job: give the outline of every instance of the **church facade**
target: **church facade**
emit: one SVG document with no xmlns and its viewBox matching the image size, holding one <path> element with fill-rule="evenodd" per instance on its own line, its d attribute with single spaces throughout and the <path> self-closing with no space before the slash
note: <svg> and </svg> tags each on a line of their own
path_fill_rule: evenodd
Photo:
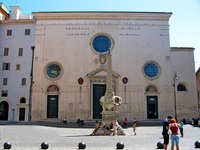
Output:
<svg viewBox="0 0 200 150">
<path fill-rule="evenodd" d="M 105 94 L 106 88 L 107 62 L 107 53 L 110 52 L 112 56 L 112 85 L 114 94 L 123 98 L 122 105 L 117 108 L 120 121 L 126 117 L 130 120 L 134 118 L 138 118 L 142 120 L 151 119 L 163 119 L 170 114 L 181 119 L 196 116 L 198 112 L 197 109 L 197 98 L 193 48 L 189 47 L 170 47 L 170 32 L 169 19 L 173 13 L 161 12 L 61 12 L 34 12 L 33 15 L 35 22 L 35 49 L 34 54 L 33 77 L 31 117 L 32 121 L 36 121 L 40 120 L 66 118 L 70 120 L 75 120 L 79 118 L 87 120 L 94 119 L 101 119 L 101 115 L 102 109 L 99 102 L 100 98 Z"/>
</svg>

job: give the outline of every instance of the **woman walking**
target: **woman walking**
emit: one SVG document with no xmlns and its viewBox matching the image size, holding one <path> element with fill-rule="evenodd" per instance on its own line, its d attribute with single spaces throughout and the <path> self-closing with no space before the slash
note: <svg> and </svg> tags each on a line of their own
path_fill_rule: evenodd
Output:
<svg viewBox="0 0 200 150">
<path fill-rule="evenodd" d="M 135 136 L 136 134 L 136 130 L 137 120 L 138 119 L 134 118 L 133 123 L 133 130 Z"/>
<path fill-rule="evenodd" d="M 177 123 L 176 124 L 176 120 L 174 118 L 170 120 L 169 128 L 172 132 L 171 139 L 171 150 L 174 150 L 174 145 L 176 145 L 176 150 L 179 150 L 179 139 L 178 130 L 180 125 Z"/>
</svg>

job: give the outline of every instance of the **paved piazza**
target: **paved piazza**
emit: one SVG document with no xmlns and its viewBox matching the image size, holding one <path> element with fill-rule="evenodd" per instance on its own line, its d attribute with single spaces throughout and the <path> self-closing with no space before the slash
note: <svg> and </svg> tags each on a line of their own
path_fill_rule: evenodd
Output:
<svg viewBox="0 0 200 150">
<path fill-rule="evenodd" d="M 50 127 L 35 125 L 0 125 L 0 144 L 3 149 L 3 144 L 7 141 L 11 142 L 12 146 L 12 150 L 41 150 L 41 143 L 45 141 L 49 143 L 49 150 L 74 150 L 78 149 L 78 143 L 82 141 L 86 143 L 86 150 L 115 150 L 117 142 L 124 142 L 124 150 L 153 150 L 157 149 L 157 142 L 163 141 L 161 133 L 162 129 L 162 126 L 146 127 L 137 127 L 136 131 L 138 132 L 136 136 L 133 135 L 132 128 L 125 129 L 126 136 L 88 136 L 94 130 L 90 128 L 64 128 Z M 195 141 L 200 140 L 200 127 L 194 127 L 190 125 L 184 125 L 184 137 L 180 139 L 180 150 L 197 150 L 194 145 Z"/>
</svg>

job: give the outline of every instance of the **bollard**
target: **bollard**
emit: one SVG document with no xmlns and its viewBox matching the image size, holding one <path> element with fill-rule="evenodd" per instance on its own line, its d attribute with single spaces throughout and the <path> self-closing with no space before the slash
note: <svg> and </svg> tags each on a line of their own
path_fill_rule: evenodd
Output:
<svg viewBox="0 0 200 150">
<path fill-rule="evenodd" d="M 195 146 L 196 148 L 200 148 L 200 141 L 196 141 L 195 144 Z"/>
<path fill-rule="evenodd" d="M 117 149 L 124 149 L 124 143 L 122 142 L 118 142 L 116 145 Z"/>
<path fill-rule="evenodd" d="M 41 145 L 41 149 L 48 149 L 49 145 L 47 142 L 42 142 Z"/>
<path fill-rule="evenodd" d="M 164 149 L 164 143 L 160 141 L 160 142 L 157 143 L 157 148 L 160 149 Z"/>
<path fill-rule="evenodd" d="M 4 145 L 4 149 L 10 149 L 11 147 L 11 143 L 9 142 L 5 142 Z"/>
<path fill-rule="evenodd" d="M 85 149 L 86 147 L 86 143 L 85 142 L 81 142 L 78 144 L 78 148 L 81 149 Z"/>
</svg>

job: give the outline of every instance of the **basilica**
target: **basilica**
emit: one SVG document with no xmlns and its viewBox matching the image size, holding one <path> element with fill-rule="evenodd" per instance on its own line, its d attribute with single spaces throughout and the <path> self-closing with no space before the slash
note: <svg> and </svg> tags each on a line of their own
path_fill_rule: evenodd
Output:
<svg viewBox="0 0 200 150">
<path fill-rule="evenodd" d="M 71 120 L 76 120 L 80 118 L 85 120 L 102 119 L 102 108 L 99 101 L 106 91 L 107 73 L 111 71 L 112 78 L 111 85 L 114 94 L 122 98 L 121 106 L 117 107 L 118 117 L 121 121 L 125 117 L 131 120 L 138 117 L 140 120 L 157 119 L 163 119 L 170 114 L 179 119 L 186 118 L 190 118 L 198 114 L 197 101 L 196 78 L 195 73 L 193 47 L 170 47 L 170 26 L 169 21 L 172 13 L 168 12 L 69 12 L 33 12 L 31 18 L 24 16 L 19 17 L 20 11 L 19 7 L 12 7 L 11 14 L 17 15 L 10 15 L 11 19 L 2 19 L 0 23 L 0 29 L 1 33 L 0 46 L 2 56 L 0 61 L 3 71 L 0 72 L 1 82 L 1 91 L 0 108 L 0 120 L 33 121 L 50 120 L 64 118 Z M 107 70 L 107 58 L 109 52 L 112 58 L 112 70 Z M 22 56 L 15 56 L 20 50 L 24 52 Z M 11 81 L 15 84 L 5 84 L 4 81 Z M 15 65 L 22 68 L 10 67 Z M 21 35 L 21 32 L 25 32 L 25 36 Z M 19 86 L 17 81 L 22 81 Z"/>
</svg>

